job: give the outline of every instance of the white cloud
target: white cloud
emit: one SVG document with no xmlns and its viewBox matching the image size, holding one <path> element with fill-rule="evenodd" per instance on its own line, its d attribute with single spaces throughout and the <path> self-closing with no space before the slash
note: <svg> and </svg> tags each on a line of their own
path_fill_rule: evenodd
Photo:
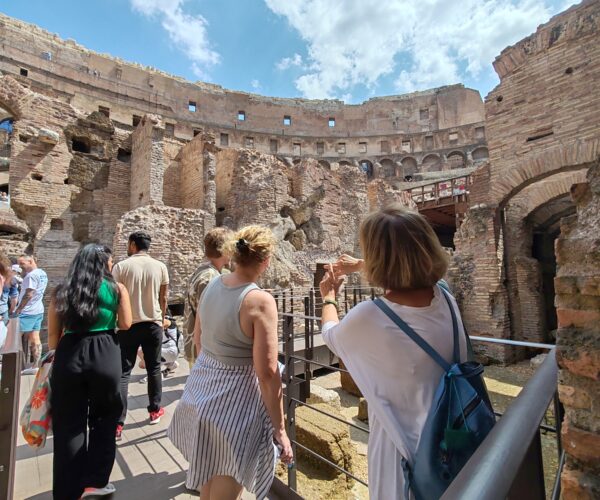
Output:
<svg viewBox="0 0 600 500">
<path fill-rule="evenodd" d="M 276 62 L 276 68 L 282 71 L 286 70 L 292 67 L 301 67 L 303 64 L 302 56 L 296 52 L 293 56 L 289 57 L 282 58 L 277 64 Z"/>
<path fill-rule="evenodd" d="M 258 91 L 261 90 L 262 87 L 260 81 L 257 79 L 253 79 L 251 82 L 251 86 L 254 90 Z"/>
<path fill-rule="evenodd" d="M 345 0 L 304 0 L 300 2 L 285 0 L 265 0 L 268 7 L 275 13 L 284 17 L 307 43 L 308 57 L 302 66 L 304 73 L 295 80 L 296 88 L 307 98 L 329 98 L 342 95 L 357 85 L 365 85 L 371 92 L 382 77 L 391 75 L 395 80 L 397 90 L 403 92 L 459 82 L 467 77 L 475 79 L 491 75 L 493 58 L 507 46 L 534 32 L 539 24 L 545 22 L 560 9 L 546 5 L 551 0 L 465 0 L 458 2 L 443 0 Z M 284 58 L 276 66 L 282 70 L 290 68 L 294 58 Z"/>
<path fill-rule="evenodd" d="M 185 13 L 182 7 L 186 0 L 129 0 L 134 10 L 148 17 L 159 17 L 162 25 L 171 40 L 192 62 L 191 70 L 198 78 L 207 78 L 206 69 L 220 62 L 220 55 L 212 49 L 207 32 L 208 21 L 200 15 L 190 15 Z"/>
</svg>

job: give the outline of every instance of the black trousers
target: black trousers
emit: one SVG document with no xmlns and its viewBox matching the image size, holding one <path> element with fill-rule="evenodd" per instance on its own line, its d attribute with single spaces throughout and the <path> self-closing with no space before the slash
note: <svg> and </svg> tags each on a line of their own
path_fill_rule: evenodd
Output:
<svg viewBox="0 0 600 500">
<path fill-rule="evenodd" d="M 74 500 L 81 496 L 85 487 L 102 487 L 108 484 L 116 453 L 115 436 L 117 423 L 122 407 L 119 391 L 119 383 L 121 375 L 120 349 L 114 331 L 67 334 L 61 339 L 57 348 L 51 374 L 51 404 L 54 451 L 53 464 L 53 496 L 55 500 Z"/>
<path fill-rule="evenodd" d="M 161 350 L 163 335 L 163 327 L 153 322 L 143 322 L 134 324 L 129 330 L 119 330 L 118 335 L 121 351 L 122 372 L 121 381 L 121 398 L 123 409 L 118 423 L 124 426 L 127 410 L 128 387 L 132 369 L 135 365 L 138 348 L 142 348 L 148 379 L 148 394 L 149 404 L 147 408 L 150 413 L 160 409 L 162 392 L 161 364 Z"/>
</svg>

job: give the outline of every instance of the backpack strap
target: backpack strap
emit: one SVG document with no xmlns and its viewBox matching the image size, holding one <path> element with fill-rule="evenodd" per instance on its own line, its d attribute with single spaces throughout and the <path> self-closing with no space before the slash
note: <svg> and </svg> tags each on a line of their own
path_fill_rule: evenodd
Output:
<svg viewBox="0 0 600 500">
<path fill-rule="evenodd" d="M 450 371 L 451 365 L 444 360 L 432 346 L 419 335 L 386 304 L 381 298 L 378 298 L 373 301 L 377 307 L 383 311 L 390 319 L 420 347 L 446 372 Z"/>
<path fill-rule="evenodd" d="M 438 285 L 438 286 L 448 305 L 450 309 L 452 319 L 453 333 L 453 363 L 455 364 L 460 363 L 460 348 L 458 338 L 458 323 L 455 311 L 450 299 L 450 294 L 444 286 Z"/>
</svg>

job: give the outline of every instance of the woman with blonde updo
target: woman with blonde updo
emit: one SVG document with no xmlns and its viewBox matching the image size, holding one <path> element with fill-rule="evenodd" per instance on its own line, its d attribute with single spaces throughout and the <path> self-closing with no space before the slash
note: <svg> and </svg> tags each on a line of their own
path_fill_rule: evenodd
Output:
<svg viewBox="0 0 600 500">
<path fill-rule="evenodd" d="M 248 226 L 236 232 L 233 238 L 224 244 L 222 253 L 230 255 L 236 267 L 232 274 L 217 276 L 206 286 L 198 304 L 194 340 L 199 356 L 192 370 L 167 434 L 189 463 L 186 485 L 189 489 L 199 490 L 201 500 L 217 499 L 222 500 L 239 498 L 244 487 L 259 499 L 266 497 L 272 483 L 277 452 L 276 444 L 280 446 L 282 462 L 291 463 L 293 458 L 290 442 L 285 431 L 283 412 L 281 380 L 278 365 L 277 309 L 273 296 L 257 287 L 256 282 L 268 267 L 276 244 L 271 231 L 261 226 Z"/>
</svg>

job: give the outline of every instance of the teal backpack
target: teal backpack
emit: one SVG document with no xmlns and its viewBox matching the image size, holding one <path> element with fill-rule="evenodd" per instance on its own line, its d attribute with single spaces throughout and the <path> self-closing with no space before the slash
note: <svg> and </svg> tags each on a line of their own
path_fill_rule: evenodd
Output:
<svg viewBox="0 0 600 500">
<path fill-rule="evenodd" d="M 405 458 L 402 462 L 405 482 L 404 497 L 408 500 L 410 489 L 417 500 L 428 500 L 439 499 L 495 424 L 495 417 L 483 378 L 483 365 L 470 360 L 464 363 L 460 363 L 458 321 L 447 291 L 440 285 L 440 290 L 450 308 L 453 327 L 453 358 L 451 363 L 446 362 L 433 348 L 379 298 L 374 300 L 375 304 L 407 335 L 441 366 L 444 372 L 434 396 L 433 403 L 424 426 L 413 462 L 409 463 Z M 470 346 L 468 335 L 466 344 Z"/>
</svg>

